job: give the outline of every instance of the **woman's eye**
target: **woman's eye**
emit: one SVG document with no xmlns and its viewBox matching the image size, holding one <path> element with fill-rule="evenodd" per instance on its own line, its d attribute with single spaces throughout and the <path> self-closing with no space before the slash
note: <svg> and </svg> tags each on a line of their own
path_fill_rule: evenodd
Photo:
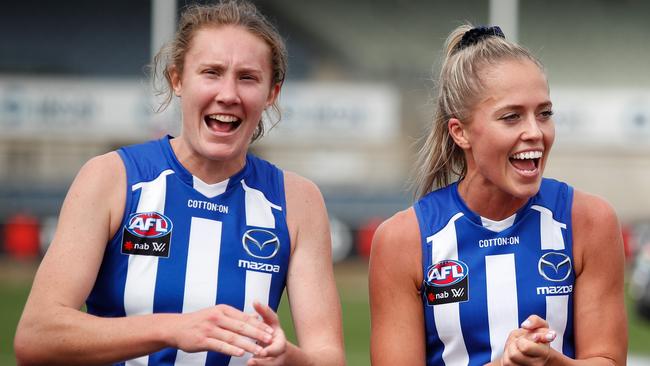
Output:
<svg viewBox="0 0 650 366">
<path fill-rule="evenodd" d="M 519 117 L 519 115 L 514 113 L 512 114 L 508 114 L 500 118 L 501 120 L 510 121 L 514 121 L 518 119 Z"/>
<path fill-rule="evenodd" d="M 540 114 L 542 117 L 547 119 L 553 116 L 554 112 L 552 110 L 548 110 L 546 111 L 542 111 Z"/>
</svg>

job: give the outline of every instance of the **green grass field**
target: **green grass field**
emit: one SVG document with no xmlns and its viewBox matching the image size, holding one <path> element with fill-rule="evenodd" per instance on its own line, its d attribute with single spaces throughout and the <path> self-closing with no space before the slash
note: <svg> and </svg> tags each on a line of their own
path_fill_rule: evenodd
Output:
<svg viewBox="0 0 650 366">
<path fill-rule="evenodd" d="M 343 324 L 348 365 L 353 366 L 369 366 L 369 343 L 370 321 L 368 307 L 367 274 L 367 264 L 362 261 L 350 261 L 335 265 L 335 272 L 343 310 Z M 29 291 L 35 267 L 35 263 L 17 263 L 0 260 L 0 366 L 16 365 L 12 348 L 14 332 L 23 306 Z M 633 354 L 650 356 L 650 322 L 639 318 L 629 305 L 628 307 L 629 339 L 629 349 Z M 288 307 L 285 297 L 279 311 L 282 323 L 289 339 L 295 341 L 295 337 Z"/>
</svg>

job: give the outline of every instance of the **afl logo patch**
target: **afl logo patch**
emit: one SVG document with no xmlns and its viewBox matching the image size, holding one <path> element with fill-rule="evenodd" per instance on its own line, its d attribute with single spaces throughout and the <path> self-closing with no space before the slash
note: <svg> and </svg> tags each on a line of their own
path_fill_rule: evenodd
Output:
<svg viewBox="0 0 650 366">
<path fill-rule="evenodd" d="M 278 238 L 272 231 L 261 229 L 251 229 L 246 231 L 242 237 L 242 244 L 244 249 L 250 256 L 261 259 L 269 259 L 274 257 L 280 249 L 280 243 Z"/>
<path fill-rule="evenodd" d="M 561 282 L 565 280 L 570 276 L 572 269 L 571 259 L 566 254 L 558 252 L 549 252 L 540 257 L 538 264 L 538 273 L 545 279 L 554 282 Z"/>
<path fill-rule="evenodd" d="M 122 254 L 131 255 L 138 255 L 162 257 L 169 257 L 171 241 L 171 236 L 173 225 L 171 220 L 163 214 L 156 212 L 132 213 L 123 229 L 121 252 Z"/>
<path fill-rule="evenodd" d="M 428 305 L 432 306 L 434 305 L 468 301 L 469 297 L 468 279 L 469 269 L 464 262 L 456 260 L 443 260 L 428 267 L 426 271 L 423 285 L 425 298 Z"/>
<path fill-rule="evenodd" d="M 157 238 L 166 235 L 172 231 L 172 224 L 171 220 L 162 214 L 155 212 L 148 212 L 144 213 L 134 213 L 129 218 L 126 228 L 129 232 L 136 236 L 144 238 Z"/>
<path fill-rule="evenodd" d="M 429 267 L 427 271 L 426 281 L 431 285 L 439 287 L 444 286 L 449 286 L 457 283 L 465 279 L 468 273 L 468 268 L 466 264 L 460 261 L 452 260 L 443 260 Z"/>
</svg>

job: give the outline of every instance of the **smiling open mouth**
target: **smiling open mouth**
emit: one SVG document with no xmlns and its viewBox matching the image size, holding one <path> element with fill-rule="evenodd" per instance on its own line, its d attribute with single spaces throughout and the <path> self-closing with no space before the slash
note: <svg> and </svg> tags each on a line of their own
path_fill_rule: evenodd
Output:
<svg viewBox="0 0 650 366">
<path fill-rule="evenodd" d="M 517 169 L 524 171 L 533 171 L 539 167 L 539 164 L 543 154 L 541 151 L 530 151 L 514 154 L 509 157 L 511 164 Z"/>
<path fill-rule="evenodd" d="M 217 132 L 230 132 L 236 130 L 241 124 L 242 120 L 232 115 L 222 114 L 212 114 L 204 117 L 204 121 L 211 130 Z"/>
</svg>

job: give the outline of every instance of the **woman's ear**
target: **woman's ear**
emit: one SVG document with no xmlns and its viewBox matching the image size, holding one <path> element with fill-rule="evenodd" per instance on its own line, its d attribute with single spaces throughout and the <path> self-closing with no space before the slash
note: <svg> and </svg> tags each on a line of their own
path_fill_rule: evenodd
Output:
<svg viewBox="0 0 650 366">
<path fill-rule="evenodd" d="M 181 96 L 182 83 L 181 82 L 181 76 L 178 71 L 177 66 L 173 65 L 169 68 L 169 72 L 172 88 L 176 96 L 179 97 Z"/>
<path fill-rule="evenodd" d="M 458 146 L 464 150 L 469 149 L 471 145 L 468 139 L 467 132 L 465 128 L 466 127 L 459 119 L 455 118 L 450 118 L 448 122 L 448 130 L 450 135 L 454 141 Z"/>
<path fill-rule="evenodd" d="M 268 108 L 272 106 L 275 102 L 276 101 L 282 87 L 282 83 L 277 83 L 272 86 L 267 99 L 265 108 Z"/>
</svg>

